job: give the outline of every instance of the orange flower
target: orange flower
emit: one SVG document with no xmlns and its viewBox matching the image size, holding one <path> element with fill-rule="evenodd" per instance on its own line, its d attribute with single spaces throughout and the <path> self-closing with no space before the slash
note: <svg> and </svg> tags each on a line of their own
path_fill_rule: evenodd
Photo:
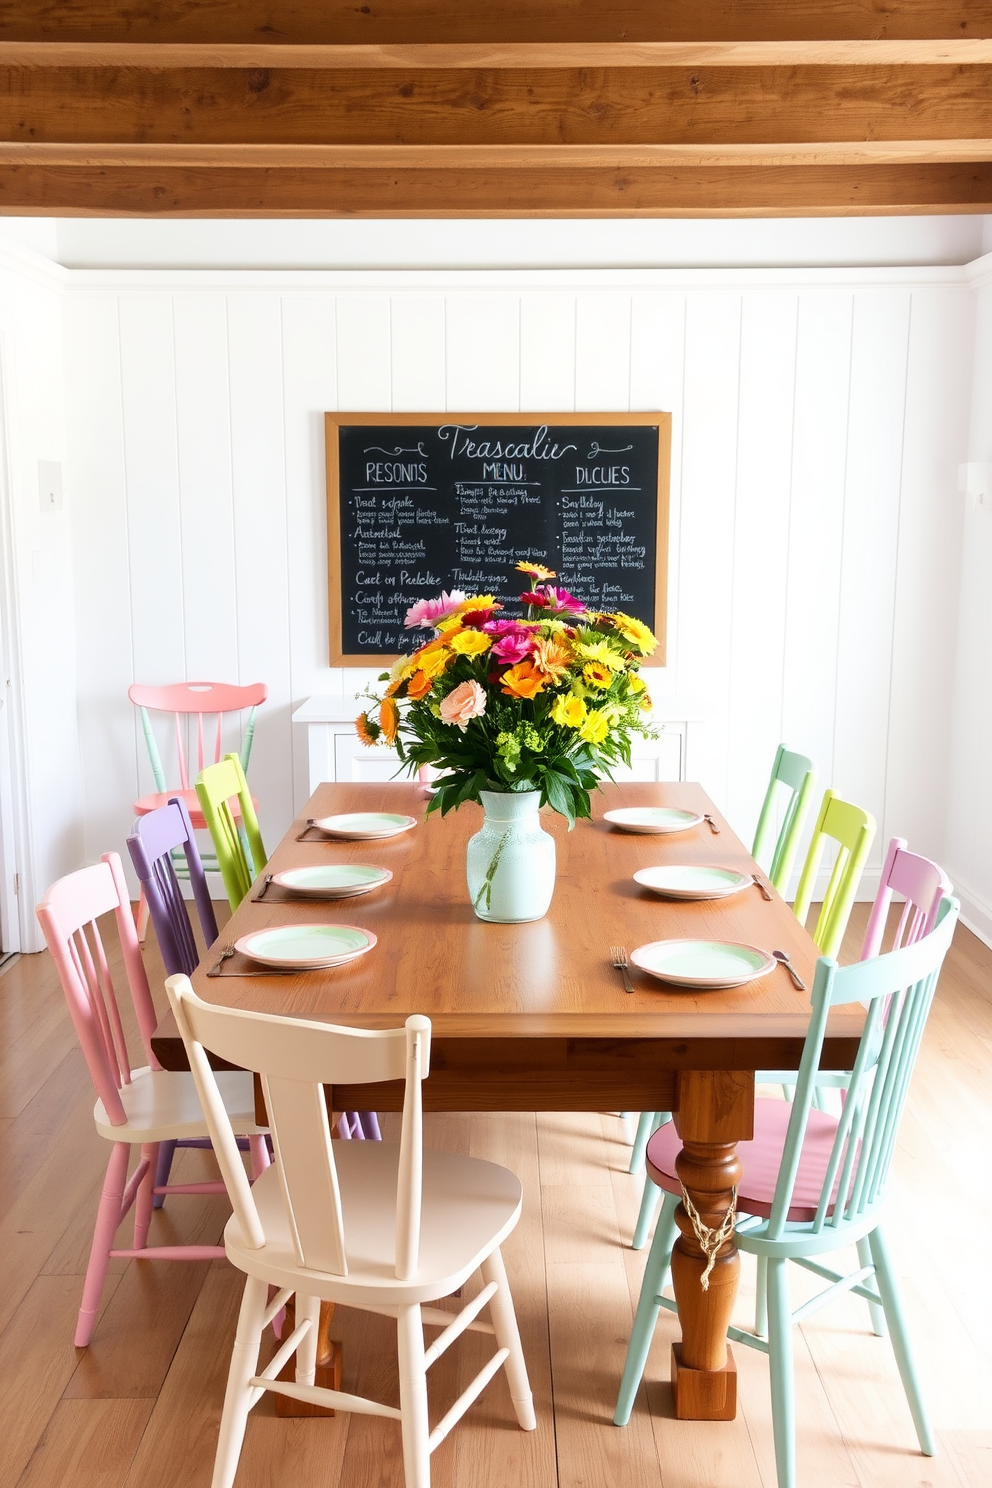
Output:
<svg viewBox="0 0 992 1488">
<path fill-rule="evenodd" d="M 379 721 L 383 736 L 388 744 L 392 744 L 395 740 L 398 732 L 399 722 L 399 710 L 393 698 L 385 698 L 381 704 L 379 712 Z"/>
<path fill-rule="evenodd" d="M 407 696 L 416 701 L 422 699 L 431 689 L 432 684 L 431 679 L 423 670 L 417 670 L 409 681 L 407 688 Z"/>
<path fill-rule="evenodd" d="M 355 721 L 356 732 L 362 744 L 371 747 L 375 746 L 378 740 L 379 734 L 378 726 L 368 719 L 366 713 L 360 713 Z"/>
<path fill-rule="evenodd" d="M 559 682 L 566 674 L 571 658 L 571 648 L 557 635 L 535 639 L 532 661 L 551 683 Z"/>
<path fill-rule="evenodd" d="M 503 676 L 501 680 L 502 691 L 508 695 L 523 699 L 533 698 L 546 686 L 547 678 L 528 660 L 524 660 L 509 669 Z"/>
</svg>

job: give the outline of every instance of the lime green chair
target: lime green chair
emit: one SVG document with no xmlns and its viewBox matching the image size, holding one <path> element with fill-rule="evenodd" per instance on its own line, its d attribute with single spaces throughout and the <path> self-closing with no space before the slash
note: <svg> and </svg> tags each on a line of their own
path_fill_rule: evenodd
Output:
<svg viewBox="0 0 992 1488">
<path fill-rule="evenodd" d="M 236 910 L 250 888 L 255 877 L 266 865 L 267 859 L 254 807 L 240 758 L 237 754 L 229 753 L 219 762 L 203 769 L 195 781 L 196 794 L 215 849 L 218 865 L 232 911 Z M 229 802 L 236 798 L 239 804 L 241 828 L 240 832 Z"/>
<path fill-rule="evenodd" d="M 752 856 L 764 870 L 770 882 L 781 894 L 785 894 L 816 780 L 816 769 L 811 760 L 779 745 L 754 838 Z M 781 821 L 776 833 L 776 817 L 781 809 Z"/>
<path fill-rule="evenodd" d="M 815 943 L 823 956 L 836 958 L 842 941 L 856 893 L 876 830 L 876 823 L 871 814 L 839 798 L 833 791 L 828 789 L 824 795 L 799 883 L 793 909 L 797 918 L 805 925 L 817 878 L 820 863 L 828 840 L 836 842 L 838 851 L 813 935 Z"/>
</svg>

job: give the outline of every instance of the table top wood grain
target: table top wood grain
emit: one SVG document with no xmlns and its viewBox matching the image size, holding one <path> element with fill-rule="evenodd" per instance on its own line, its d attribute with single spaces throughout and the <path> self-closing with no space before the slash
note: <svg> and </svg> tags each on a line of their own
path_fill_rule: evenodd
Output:
<svg viewBox="0 0 992 1488">
<path fill-rule="evenodd" d="M 392 881 L 366 895 L 340 900 L 286 901 L 273 886 L 260 903 L 246 898 L 193 978 L 197 994 L 214 1003 L 354 1026 L 393 1027 L 416 1011 L 432 1018 L 434 1037 L 429 1103 L 457 1109 L 576 1109 L 576 1099 L 588 1099 L 585 1108 L 602 1109 L 611 1093 L 624 1108 L 641 1108 L 647 1079 L 656 1101 L 672 1087 L 653 1072 L 698 1069 L 796 1068 L 808 1019 L 809 996 L 795 988 L 784 967 L 738 989 L 702 992 L 674 989 L 631 967 L 634 994 L 625 993 L 609 949 L 677 937 L 729 940 L 787 952 L 810 987 L 817 948 L 778 894 L 768 903 L 754 887 L 721 901 L 665 901 L 633 881 L 635 869 L 662 864 L 710 864 L 754 872 L 749 853 L 697 783 L 606 784 L 593 798 L 593 817 L 569 831 L 563 818 L 545 810 L 541 822 L 557 841 L 557 882 L 549 915 L 533 923 L 502 925 L 479 921 L 470 907 L 465 878 L 465 845 L 482 823 L 482 809 L 470 803 L 445 817 L 425 814 L 429 797 L 414 783 L 321 785 L 273 854 L 266 872 L 325 862 L 375 864 L 392 870 Z M 290 923 L 356 924 L 376 933 L 374 950 L 342 967 L 290 976 L 206 976 L 221 947 L 252 930 Z M 395 838 L 370 841 L 296 840 L 309 819 L 356 810 L 402 812 L 417 818 L 417 827 Z M 672 835 L 621 832 L 602 819 L 607 809 L 650 804 L 711 813 L 722 830 L 715 836 L 706 823 Z M 836 1012 L 825 1047 L 823 1067 L 849 1068 L 861 1023 L 860 1008 Z M 166 1021 L 156 1035 L 155 1048 L 165 1067 L 177 1067 L 176 1032 Z M 475 1077 L 490 1087 L 504 1064 L 505 1105 L 477 1105 L 495 1093 L 472 1090 Z M 445 1096 L 434 1077 L 455 1061 L 462 1073 Z M 585 1067 L 589 1089 L 581 1095 L 569 1088 Z M 533 1101 L 525 1105 L 527 1080 L 534 1082 Z"/>
</svg>

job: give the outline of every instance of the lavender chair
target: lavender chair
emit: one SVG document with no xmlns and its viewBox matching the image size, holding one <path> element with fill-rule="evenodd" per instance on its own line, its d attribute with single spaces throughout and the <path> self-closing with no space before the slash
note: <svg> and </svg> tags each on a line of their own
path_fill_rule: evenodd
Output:
<svg viewBox="0 0 992 1488">
<path fill-rule="evenodd" d="M 177 865 L 190 882 L 205 943 L 208 948 L 218 936 L 218 928 L 189 813 L 183 798 L 175 796 L 166 804 L 138 817 L 126 842 L 153 924 L 167 975 L 192 974 L 200 958 L 193 930 L 178 880 Z M 155 1187 L 164 1187 L 168 1182 L 177 1142 L 170 1139 L 160 1143 Z M 198 1139 L 182 1145 L 210 1146 L 208 1139 Z M 161 1208 L 165 1195 L 155 1194 L 154 1206 Z"/>
<path fill-rule="evenodd" d="M 167 804 L 136 818 L 127 843 L 131 858 L 142 886 L 167 974 L 191 976 L 200 958 L 176 869 L 190 881 L 205 943 L 208 947 L 217 939 L 218 929 L 191 819 L 183 797 L 173 796 Z M 342 1138 L 380 1140 L 380 1132 L 375 1112 L 344 1112 L 337 1125 Z M 163 1186 L 167 1181 L 176 1143 L 160 1145 L 158 1185 Z M 156 1205 L 160 1206 L 164 1198 L 157 1194 Z"/>
</svg>

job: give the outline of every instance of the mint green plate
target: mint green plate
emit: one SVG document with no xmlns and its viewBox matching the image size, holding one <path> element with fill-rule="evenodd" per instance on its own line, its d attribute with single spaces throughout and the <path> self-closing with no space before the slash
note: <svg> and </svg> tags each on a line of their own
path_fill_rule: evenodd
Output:
<svg viewBox="0 0 992 1488">
<path fill-rule="evenodd" d="M 740 943 L 683 939 L 656 941 L 640 947 L 630 954 L 630 964 L 651 975 L 673 985 L 701 990 L 716 990 L 734 987 L 762 977 L 774 969 L 777 962 L 766 952 L 756 947 Z"/>
<path fill-rule="evenodd" d="M 266 966 L 311 969 L 336 965 L 352 960 L 370 950 L 377 942 L 373 933 L 355 926 L 335 925 L 293 924 L 271 927 L 250 933 L 236 941 L 235 950 Z"/>
<path fill-rule="evenodd" d="M 706 865 L 665 865 L 641 869 L 632 875 L 636 882 L 662 896 L 675 899 L 688 900 L 714 899 L 728 896 L 753 885 L 752 875 L 725 867 Z"/>
<path fill-rule="evenodd" d="M 366 893 L 391 880 L 392 874 L 388 869 L 362 864 L 327 864 L 296 868 L 273 874 L 273 883 L 292 893 L 320 898 L 352 897 Z"/>
<path fill-rule="evenodd" d="M 634 833 L 655 834 L 678 832 L 697 826 L 703 821 L 702 815 L 688 810 L 666 807 L 618 808 L 605 812 L 603 819 L 623 831 Z"/>
</svg>

